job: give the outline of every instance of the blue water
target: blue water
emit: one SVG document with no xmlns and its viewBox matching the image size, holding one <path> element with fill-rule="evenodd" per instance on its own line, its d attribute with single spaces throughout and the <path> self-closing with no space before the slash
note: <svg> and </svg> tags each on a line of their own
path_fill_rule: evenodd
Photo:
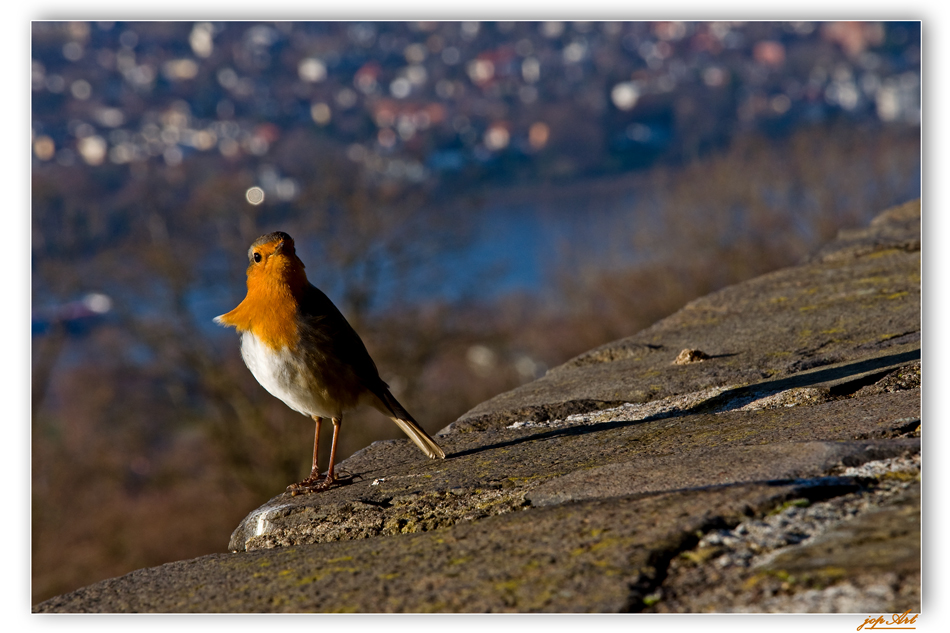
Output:
<svg viewBox="0 0 950 633">
<path fill-rule="evenodd" d="M 443 261 L 445 276 L 440 294 L 446 300 L 459 300 L 472 288 L 478 288 L 479 297 L 492 299 L 515 291 L 544 295 L 553 290 L 557 276 L 579 274 L 578 264 L 629 264 L 638 258 L 629 235 L 637 219 L 631 216 L 633 193 L 628 189 L 621 194 L 609 192 L 597 194 L 584 190 L 566 193 L 550 192 L 546 199 L 534 201 L 491 199 L 478 214 L 471 241 L 465 249 L 446 255 Z"/>
</svg>

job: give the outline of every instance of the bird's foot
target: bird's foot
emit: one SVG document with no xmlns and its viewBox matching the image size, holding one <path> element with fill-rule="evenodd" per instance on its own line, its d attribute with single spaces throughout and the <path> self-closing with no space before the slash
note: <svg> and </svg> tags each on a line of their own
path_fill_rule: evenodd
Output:
<svg viewBox="0 0 950 633">
<path fill-rule="evenodd" d="M 324 475 L 312 473 L 306 480 L 289 485 L 286 489 L 293 497 L 294 495 L 325 491 L 331 487 L 335 481 L 335 478 L 332 479 Z"/>
<path fill-rule="evenodd" d="M 291 493 L 291 496 L 324 491 L 332 487 L 349 485 L 353 483 L 357 478 L 362 479 L 361 475 L 355 475 L 350 473 L 345 470 L 339 471 L 330 478 L 325 474 L 313 473 L 305 480 L 287 486 L 286 491 Z"/>
</svg>

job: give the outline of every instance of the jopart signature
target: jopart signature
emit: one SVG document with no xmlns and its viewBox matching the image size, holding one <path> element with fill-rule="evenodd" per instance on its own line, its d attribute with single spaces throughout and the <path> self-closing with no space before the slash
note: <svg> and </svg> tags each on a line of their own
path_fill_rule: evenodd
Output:
<svg viewBox="0 0 950 633">
<path fill-rule="evenodd" d="M 857 631 L 866 630 L 875 630 L 916 629 L 914 625 L 919 614 L 909 615 L 909 610 L 901 614 L 893 614 L 889 620 L 885 620 L 884 616 L 870 616 L 865 619 L 865 622 L 857 627 Z"/>
</svg>

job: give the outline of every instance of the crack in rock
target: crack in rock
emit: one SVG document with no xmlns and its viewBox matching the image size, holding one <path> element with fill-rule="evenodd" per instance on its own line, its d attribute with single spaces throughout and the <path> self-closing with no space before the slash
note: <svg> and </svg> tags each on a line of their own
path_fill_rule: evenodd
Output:
<svg viewBox="0 0 950 633">
<path fill-rule="evenodd" d="M 672 558 L 660 584 L 644 598 L 644 611 L 660 612 L 730 611 L 735 612 L 886 612 L 889 608 L 919 610 L 919 581 L 916 596 L 908 594 L 907 574 L 914 576 L 913 563 L 919 555 L 919 528 L 914 530 L 914 512 L 919 526 L 919 495 L 920 453 L 867 462 L 861 466 L 839 469 L 842 475 L 864 479 L 870 483 L 860 490 L 815 503 L 803 498 L 788 500 L 766 516 L 742 522 L 730 528 L 712 529 L 701 536 L 695 544 Z M 853 532 L 868 532 L 867 525 L 876 525 L 881 512 L 908 517 L 892 527 L 887 523 L 880 529 L 891 535 L 904 529 L 910 539 L 902 548 L 898 545 L 880 553 L 883 564 L 857 550 L 848 557 L 849 547 L 833 549 L 842 532 L 848 536 L 847 544 L 854 544 Z M 871 567 L 872 573 L 845 573 L 841 566 Z M 883 565 L 882 571 L 873 571 L 875 565 Z M 916 533 L 916 551 L 912 541 Z"/>
<path fill-rule="evenodd" d="M 505 428 L 509 429 L 540 428 L 545 429 L 584 425 L 590 425 L 606 422 L 631 421 L 640 421 L 648 419 L 657 419 L 691 409 L 717 396 L 732 387 L 713 387 L 683 395 L 669 397 L 645 403 L 625 403 L 618 407 L 571 415 L 565 418 L 538 422 L 528 420 L 515 422 Z"/>
</svg>

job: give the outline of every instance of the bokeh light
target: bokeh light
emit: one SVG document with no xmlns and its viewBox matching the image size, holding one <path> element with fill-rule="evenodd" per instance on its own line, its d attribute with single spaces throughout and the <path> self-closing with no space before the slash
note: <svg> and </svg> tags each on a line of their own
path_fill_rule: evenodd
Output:
<svg viewBox="0 0 950 633">
<path fill-rule="evenodd" d="M 314 122 L 321 126 L 326 125 L 330 122 L 332 113 L 329 105 L 323 102 L 316 102 L 311 107 L 311 116 Z"/>
<path fill-rule="evenodd" d="M 105 139 L 97 135 L 92 135 L 80 139 L 78 143 L 78 150 L 84 161 L 88 164 L 94 166 L 100 165 L 104 162 L 107 151 L 107 145 Z"/>
<path fill-rule="evenodd" d="M 640 91 L 636 84 L 632 82 L 622 82 L 615 85 L 611 91 L 611 98 L 614 104 L 618 109 L 626 111 L 632 110 L 636 104 L 640 95 Z"/>
<path fill-rule="evenodd" d="M 298 66 L 298 74 L 301 80 L 308 82 L 314 83 L 323 81 L 327 76 L 327 72 L 326 65 L 320 59 L 312 58 L 308 58 L 301 61 Z"/>
<path fill-rule="evenodd" d="M 245 194 L 246 200 L 251 204 L 256 206 L 261 204 L 264 200 L 265 194 L 262 188 L 255 186 L 248 189 Z"/>
<path fill-rule="evenodd" d="M 537 122 L 532 124 L 529 130 L 529 143 L 533 150 L 540 150 L 546 146 L 550 135 L 550 128 L 545 122 Z"/>
<path fill-rule="evenodd" d="M 34 153 L 40 160 L 47 161 L 52 159 L 55 154 L 55 144 L 52 138 L 45 135 L 41 135 L 36 138 L 34 142 Z"/>
</svg>

